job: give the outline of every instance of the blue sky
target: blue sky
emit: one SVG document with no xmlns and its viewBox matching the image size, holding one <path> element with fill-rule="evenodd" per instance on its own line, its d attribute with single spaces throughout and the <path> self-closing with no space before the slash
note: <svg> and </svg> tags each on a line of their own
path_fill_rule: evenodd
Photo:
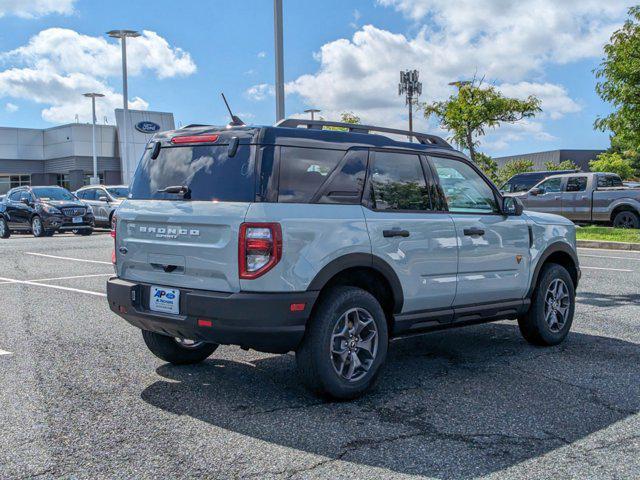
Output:
<svg viewBox="0 0 640 480">
<path fill-rule="evenodd" d="M 608 135 L 592 131 L 593 120 L 609 110 L 595 95 L 593 70 L 601 60 L 603 43 L 624 20 L 629 1 L 563 0 L 523 0 L 519 2 L 458 0 L 284 0 L 285 78 L 287 82 L 287 115 L 298 115 L 307 107 L 321 107 L 326 118 L 336 119 L 341 111 L 353 111 L 369 123 L 405 127 L 406 115 L 403 100 L 396 95 L 399 69 L 419 68 L 424 85 L 423 100 L 442 99 L 451 93 L 448 81 L 479 75 L 514 97 L 537 94 L 543 101 L 544 112 L 538 119 L 493 131 L 482 141 L 481 150 L 497 156 L 559 148 L 607 148 Z M 208 1 L 175 2 L 171 1 L 13 0 L 0 3 L 0 126 L 44 127 L 75 120 L 76 113 L 82 122 L 90 120 L 90 104 L 80 94 L 89 89 L 106 92 L 98 117 L 113 122 L 113 108 L 122 104 L 118 45 L 103 34 L 113 28 L 129 28 L 149 32 L 141 39 L 130 40 L 129 98 L 133 107 L 173 112 L 177 123 L 225 123 L 225 111 L 218 94 L 224 90 L 235 111 L 250 123 L 269 124 L 274 122 L 272 0 Z M 419 118 L 418 128 L 441 133 L 436 122 Z"/>
</svg>

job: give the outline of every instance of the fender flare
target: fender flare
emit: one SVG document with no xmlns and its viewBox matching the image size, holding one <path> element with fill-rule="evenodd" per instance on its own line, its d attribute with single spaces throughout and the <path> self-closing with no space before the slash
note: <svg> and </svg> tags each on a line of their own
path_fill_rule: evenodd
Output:
<svg viewBox="0 0 640 480">
<path fill-rule="evenodd" d="M 525 298 L 531 299 L 535 290 L 540 272 L 547 259 L 552 255 L 559 252 L 569 255 L 577 272 L 577 277 L 575 283 L 575 288 L 577 288 L 580 275 L 579 263 L 576 251 L 568 244 L 564 242 L 555 242 L 546 248 L 540 256 L 534 269 L 529 289 Z"/>
<path fill-rule="evenodd" d="M 372 268 L 382 275 L 390 285 L 394 301 L 393 313 L 399 313 L 402 309 L 404 299 L 402 285 L 396 273 L 388 263 L 379 257 L 372 254 L 362 253 L 352 253 L 344 255 L 333 260 L 323 267 L 316 275 L 309 285 L 306 291 L 319 291 L 337 274 L 347 269 L 358 267 Z"/>
</svg>

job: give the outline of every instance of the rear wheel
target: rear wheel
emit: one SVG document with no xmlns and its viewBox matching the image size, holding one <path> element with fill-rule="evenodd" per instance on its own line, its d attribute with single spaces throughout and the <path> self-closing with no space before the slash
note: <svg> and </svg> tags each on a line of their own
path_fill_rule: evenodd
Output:
<svg viewBox="0 0 640 480">
<path fill-rule="evenodd" d="M 559 344 L 565 339 L 572 325 L 575 307 L 575 288 L 571 276 L 563 266 L 556 264 L 549 264 L 544 266 L 540 274 L 538 283 L 532 299 L 532 304 L 528 313 L 518 319 L 518 324 L 523 337 L 530 343 L 541 346 L 550 346 Z"/>
<path fill-rule="evenodd" d="M 10 230 L 7 223 L 5 218 L 4 217 L 0 217 L 0 238 L 5 239 L 10 237 Z"/>
<path fill-rule="evenodd" d="M 217 344 L 201 342 L 190 340 L 171 337 L 144 330 L 142 332 L 143 338 L 147 346 L 152 353 L 159 358 L 170 363 L 178 365 L 185 365 L 198 363 L 206 359 L 218 348 Z"/>
<path fill-rule="evenodd" d="M 76 235 L 84 236 L 88 236 L 92 234 L 93 233 L 93 229 L 91 228 L 89 229 L 75 229 L 71 231 Z"/>
<path fill-rule="evenodd" d="M 640 218 L 636 212 L 632 211 L 621 211 L 615 215 L 613 222 L 613 226 L 619 228 L 632 228 L 636 229 L 640 228 Z"/>
<path fill-rule="evenodd" d="M 43 226 L 42 221 L 40 217 L 36 215 L 32 218 L 31 223 L 31 231 L 34 237 L 42 237 L 46 235 L 46 233 Z"/>
<path fill-rule="evenodd" d="M 296 353 L 297 368 L 303 381 L 314 393 L 339 399 L 350 399 L 360 396 L 373 385 L 386 358 L 388 343 L 388 333 L 385 315 L 378 301 L 369 293 L 356 287 L 338 287 L 327 292 L 323 297 L 309 322 L 305 336 Z"/>
</svg>

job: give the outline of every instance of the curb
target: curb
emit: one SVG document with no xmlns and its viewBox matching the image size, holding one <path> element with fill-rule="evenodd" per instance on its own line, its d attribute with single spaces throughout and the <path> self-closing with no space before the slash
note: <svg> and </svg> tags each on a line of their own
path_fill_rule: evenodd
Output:
<svg viewBox="0 0 640 480">
<path fill-rule="evenodd" d="M 640 244 L 636 243 L 615 242 L 607 241 L 578 240 L 577 241 L 577 248 L 595 248 L 604 249 L 619 250 L 636 251 L 640 251 Z"/>
</svg>

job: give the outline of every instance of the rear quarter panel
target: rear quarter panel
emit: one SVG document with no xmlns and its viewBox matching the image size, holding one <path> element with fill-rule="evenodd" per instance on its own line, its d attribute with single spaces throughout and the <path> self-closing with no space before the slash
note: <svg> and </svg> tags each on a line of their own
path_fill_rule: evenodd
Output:
<svg viewBox="0 0 640 480">
<path fill-rule="evenodd" d="M 277 222 L 281 224 L 283 239 L 282 259 L 273 269 L 257 279 L 240 281 L 240 288 L 244 291 L 266 292 L 273 291 L 304 291 L 322 268 L 334 259 L 352 253 L 371 253 L 371 245 L 361 205 L 322 205 L 275 203 L 252 203 L 245 218 L 245 222 Z"/>
<path fill-rule="evenodd" d="M 597 189 L 593 191 L 593 204 L 592 219 L 595 221 L 601 221 L 606 222 L 610 221 L 612 212 L 619 206 L 628 205 L 634 208 L 638 212 L 640 212 L 640 189 Z"/>
</svg>

